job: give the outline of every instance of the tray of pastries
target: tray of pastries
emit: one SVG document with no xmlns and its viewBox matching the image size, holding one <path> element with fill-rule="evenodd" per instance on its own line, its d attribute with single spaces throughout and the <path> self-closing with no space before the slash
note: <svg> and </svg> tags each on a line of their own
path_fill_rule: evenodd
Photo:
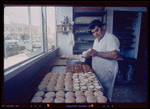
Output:
<svg viewBox="0 0 150 109">
<path fill-rule="evenodd" d="M 55 92 L 51 91 L 47 92 L 41 91 L 37 91 L 32 98 L 30 102 L 33 103 L 107 103 L 108 101 L 108 100 L 102 91 L 95 91 L 88 90 L 84 91 L 74 91 L 76 92 L 68 91 L 59 91 Z"/>
<path fill-rule="evenodd" d="M 83 73 L 75 73 L 67 72 L 65 73 L 61 72 L 63 73 L 58 74 L 60 73 L 47 73 L 40 83 L 38 87 L 37 86 L 37 91 L 61 91 L 59 90 L 66 91 L 76 91 L 80 90 L 83 91 L 90 90 L 94 91 L 95 90 L 99 90 L 103 91 L 103 89 L 95 74 L 96 73 L 91 72 Z"/>
<path fill-rule="evenodd" d="M 53 73 L 50 72 L 46 74 L 40 83 L 36 90 L 36 92 L 30 102 L 33 103 L 107 103 L 108 101 L 106 97 L 105 98 L 105 93 L 103 88 L 96 75 L 89 66 L 90 65 L 85 64 L 81 65 L 82 64 L 78 64 L 74 65 L 71 65 L 73 69 L 74 67 L 74 72 L 70 72 L 66 71 L 66 74 L 65 72 Z M 82 68 L 83 72 L 76 72 L 75 67 L 79 67 Z M 66 65 L 69 66 L 71 66 L 70 65 Z"/>
</svg>

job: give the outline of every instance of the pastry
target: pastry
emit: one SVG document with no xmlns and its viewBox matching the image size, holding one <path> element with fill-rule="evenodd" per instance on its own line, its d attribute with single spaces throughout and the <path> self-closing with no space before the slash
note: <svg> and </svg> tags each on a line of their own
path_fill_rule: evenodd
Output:
<svg viewBox="0 0 150 109">
<path fill-rule="evenodd" d="M 40 90 L 45 90 L 46 89 L 46 85 L 44 84 L 45 85 L 41 84 L 38 86 L 39 91 Z"/>
<path fill-rule="evenodd" d="M 43 97 L 44 96 L 44 92 L 43 91 L 40 91 L 36 92 L 34 96 L 37 97 Z"/>
<path fill-rule="evenodd" d="M 65 98 L 74 97 L 76 95 L 72 92 L 68 92 L 65 94 Z"/>
<path fill-rule="evenodd" d="M 81 88 L 79 86 L 75 86 L 74 89 L 76 91 L 77 91 Z"/>
<path fill-rule="evenodd" d="M 49 92 L 45 94 L 45 97 L 47 97 L 50 98 L 48 97 L 54 98 L 55 97 L 55 93 L 53 92 Z"/>
<path fill-rule="evenodd" d="M 76 103 L 86 103 L 86 98 L 83 96 L 77 96 L 76 99 Z"/>
<path fill-rule="evenodd" d="M 71 85 L 67 85 L 69 86 L 65 86 L 65 90 L 72 91 L 73 90 L 73 86 Z"/>
<path fill-rule="evenodd" d="M 52 85 L 47 85 L 46 88 L 48 90 L 55 90 L 55 85 L 51 84 Z"/>
<path fill-rule="evenodd" d="M 94 86 L 93 85 L 89 85 L 88 88 L 88 90 L 94 90 Z"/>
<path fill-rule="evenodd" d="M 90 90 L 88 90 L 84 92 L 84 94 L 86 97 L 91 96 L 93 96 L 94 95 L 92 91 Z"/>
<path fill-rule="evenodd" d="M 107 98 L 104 96 L 99 96 L 97 97 L 98 103 L 107 103 Z"/>
<path fill-rule="evenodd" d="M 87 103 L 97 103 L 97 98 L 94 96 L 88 96 L 87 99 Z"/>
<path fill-rule="evenodd" d="M 97 96 L 95 97 L 99 96 L 103 96 L 103 92 L 101 91 L 96 91 L 94 92 L 94 96 Z"/>
<path fill-rule="evenodd" d="M 54 103 L 65 103 L 65 99 L 62 97 L 56 97 L 54 101 Z"/>
<path fill-rule="evenodd" d="M 56 94 L 56 97 L 64 97 L 65 95 L 66 94 L 62 91 L 58 91 Z"/>
<path fill-rule="evenodd" d="M 57 85 L 55 88 L 55 90 L 64 90 L 64 86 L 61 85 Z"/>
<path fill-rule="evenodd" d="M 81 91 L 76 91 L 75 94 L 76 97 L 80 96 L 84 96 L 84 93 Z"/>
<path fill-rule="evenodd" d="M 47 80 L 43 80 L 43 82 L 42 80 L 40 84 L 43 85 L 47 85 L 48 83 L 48 81 Z"/>
<path fill-rule="evenodd" d="M 87 90 L 87 87 L 85 86 L 81 86 L 81 90 L 83 91 Z"/>
<path fill-rule="evenodd" d="M 33 103 L 41 103 L 42 101 L 42 97 L 33 97 L 31 101 Z"/>
<path fill-rule="evenodd" d="M 95 86 L 95 89 L 98 90 L 102 90 L 102 87 L 100 86 Z"/>
<path fill-rule="evenodd" d="M 42 101 L 42 103 L 53 103 L 53 98 L 49 97 L 48 98 L 44 98 Z"/>
<path fill-rule="evenodd" d="M 76 103 L 76 99 L 73 97 L 68 97 L 67 99 L 66 97 L 65 103 Z"/>
</svg>

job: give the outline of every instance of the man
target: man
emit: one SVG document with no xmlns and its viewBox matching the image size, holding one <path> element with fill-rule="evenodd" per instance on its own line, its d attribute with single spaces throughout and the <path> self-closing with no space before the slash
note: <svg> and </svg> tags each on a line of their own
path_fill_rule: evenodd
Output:
<svg viewBox="0 0 150 109">
<path fill-rule="evenodd" d="M 96 39 L 94 40 L 93 49 L 86 51 L 86 56 L 84 58 L 88 59 L 91 55 L 92 59 L 92 67 L 95 72 L 97 75 L 103 87 L 105 92 L 106 92 L 106 96 L 107 96 L 110 102 L 111 102 L 111 100 L 113 89 L 115 79 L 118 69 L 118 65 L 117 60 L 119 56 L 119 51 L 120 51 L 119 47 L 120 45 L 119 41 L 116 36 L 105 31 L 104 26 L 100 20 L 94 20 L 90 23 L 89 28 L 90 30 L 93 34 Z"/>
</svg>

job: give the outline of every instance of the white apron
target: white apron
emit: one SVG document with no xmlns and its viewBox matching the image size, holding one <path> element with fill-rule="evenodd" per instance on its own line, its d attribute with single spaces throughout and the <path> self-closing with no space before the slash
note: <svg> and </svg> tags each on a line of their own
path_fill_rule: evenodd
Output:
<svg viewBox="0 0 150 109">
<path fill-rule="evenodd" d="M 113 89 L 115 78 L 118 71 L 118 64 L 117 60 L 110 60 L 99 57 L 95 56 L 97 57 L 92 57 L 92 67 L 99 79 L 103 87 L 107 97 L 111 103 L 111 100 Z M 98 42 L 98 41 L 96 38 L 93 45 L 93 49 L 94 49 L 99 52 L 104 52 L 111 51 L 115 50 L 120 51 L 119 48 L 120 44 L 118 39 L 112 34 L 106 32 L 103 38 Z"/>
</svg>

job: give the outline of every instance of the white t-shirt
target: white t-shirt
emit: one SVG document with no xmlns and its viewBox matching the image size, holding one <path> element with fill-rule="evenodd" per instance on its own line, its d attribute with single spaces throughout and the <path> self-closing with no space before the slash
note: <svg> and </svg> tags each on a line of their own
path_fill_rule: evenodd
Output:
<svg viewBox="0 0 150 109">
<path fill-rule="evenodd" d="M 120 43 L 116 36 L 114 36 L 114 35 L 107 32 L 106 32 L 103 38 L 98 42 L 98 41 L 97 37 L 94 41 L 93 48 L 94 49 L 99 52 L 106 52 L 115 50 L 120 51 L 119 47 L 120 45 Z M 92 57 L 92 67 L 94 71 L 98 73 L 99 70 L 107 70 L 112 72 L 116 74 L 118 70 L 118 64 L 117 60 L 110 60 L 99 57 L 95 56 L 97 57 Z"/>
</svg>

